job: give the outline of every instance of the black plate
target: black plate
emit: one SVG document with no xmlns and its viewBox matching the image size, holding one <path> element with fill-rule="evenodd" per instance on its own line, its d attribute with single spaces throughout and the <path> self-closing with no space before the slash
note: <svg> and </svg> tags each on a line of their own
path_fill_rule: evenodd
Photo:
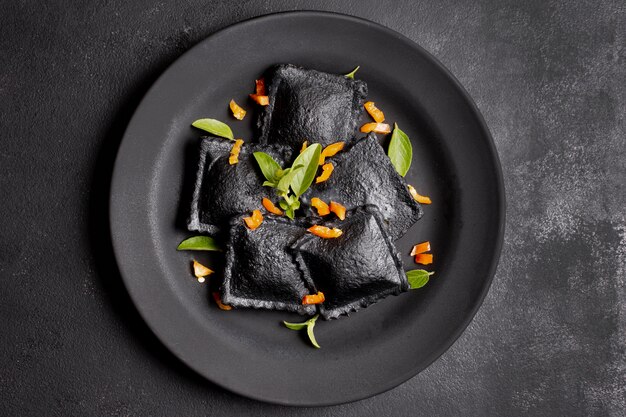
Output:
<svg viewBox="0 0 626 417">
<path fill-rule="evenodd" d="M 268 402 L 295 405 L 331 405 L 360 399 L 388 390 L 417 374 L 444 352 L 464 330 L 483 300 L 496 267 L 502 241 L 505 209 L 502 176 L 494 144 L 480 114 L 466 92 L 441 64 L 410 40 L 375 23 L 342 15 L 314 12 L 296 12 L 266 16 L 240 23 L 214 34 L 183 55 L 157 81 L 141 103 L 129 125 L 119 151 L 113 175 L 110 220 L 115 253 L 126 286 L 143 318 L 167 347 L 193 369 L 215 383 L 240 394 Z M 383 110 L 389 122 L 397 122 L 413 141 L 414 159 L 407 179 L 420 193 L 431 196 L 434 204 L 424 207 L 425 215 L 398 243 L 407 270 L 417 267 L 408 254 L 413 243 L 431 240 L 437 273 L 426 288 L 389 298 L 349 317 L 317 324 L 316 336 L 323 349 L 314 349 L 298 334 L 281 326 L 281 320 L 299 320 L 296 314 L 252 310 L 220 311 L 209 299 L 208 285 L 199 285 L 191 275 L 190 261 L 194 256 L 220 269 L 220 261 L 205 254 L 175 251 L 178 243 L 190 234 L 184 229 L 199 134 L 189 124 L 202 116 L 228 121 L 238 138 L 251 139 L 251 114 L 242 123 L 230 118 L 227 106 L 231 97 L 251 110 L 254 106 L 246 98 L 258 76 L 274 63 L 291 63 L 335 73 L 346 73 L 361 64 L 357 76 L 369 83 L 370 97 Z"/>
</svg>

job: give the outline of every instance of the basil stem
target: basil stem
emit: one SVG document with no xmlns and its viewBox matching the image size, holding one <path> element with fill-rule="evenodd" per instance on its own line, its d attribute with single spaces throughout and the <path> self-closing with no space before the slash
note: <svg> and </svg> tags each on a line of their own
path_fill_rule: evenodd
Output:
<svg viewBox="0 0 626 417">
<path fill-rule="evenodd" d="M 314 333 L 314 329 L 316 321 L 320 314 L 316 314 L 315 316 L 308 320 L 304 322 L 300 323 L 290 323 L 283 320 L 283 324 L 288 328 L 292 330 L 300 330 L 306 328 L 308 337 L 312 344 L 316 348 L 320 348 L 320 346 L 317 342 Z"/>
<path fill-rule="evenodd" d="M 359 70 L 360 66 L 357 66 L 357 67 L 353 69 L 354 70 L 349 73 L 344 75 L 345 77 L 350 79 L 354 79 L 354 77 L 357 71 Z"/>
</svg>

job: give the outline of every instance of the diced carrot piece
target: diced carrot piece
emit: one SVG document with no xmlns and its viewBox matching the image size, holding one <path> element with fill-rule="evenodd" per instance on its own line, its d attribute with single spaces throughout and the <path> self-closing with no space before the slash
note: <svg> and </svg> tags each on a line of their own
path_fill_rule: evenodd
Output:
<svg viewBox="0 0 626 417">
<path fill-rule="evenodd" d="M 250 230 L 254 230 L 258 228 L 262 223 L 263 221 L 263 217 L 260 211 L 261 210 L 254 210 L 251 217 L 246 217 L 243 219 L 245 223 Z"/>
<path fill-rule="evenodd" d="M 232 99 L 231 100 L 229 104 L 230 109 L 234 117 L 239 120 L 243 120 L 246 114 L 246 111 L 241 107 Z"/>
<path fill-rule="evenodd" d="M 320 183 L 325 181 L 329 179 L 334 169 L 334 167 L 331 163 L 327 163 L 322 166 L 322 168 L 323 172 L 316 179 L 316 183 Z"/>
<path fill-rule="evenodd" d="M 380 134 L 387 134 L 391 132 L 391 128 L 389 124 L 372 122 L 373 123 L 367 123 L 362 126 L 361 125 L 360 131 L 363 133 L 368 133 L 373 131 L 374 132 Z"/>
<path fill-rule="evenodd" d="M 308 146 L 308 141 L 305 140 L 302 145 L 300 152 L 301 153 L 305 151 Z"/>
<path fill-rule="evenodd" d="M 344 233 L 340 229 L 336 228 L 331 229 L 325 226 L 316 225 L 306 229 L 316 236 L 329 239 L 330 238 L 336 238 L 342 235 Z"/>
<path fill-rule="evenodd" d="M 374 102 L 370 101 L 369 101 L 364 104 L 364 106 L 366 110 L 375 121 L 376 123 L 380 123 L 384 122 L 385 118 L 384 113 L 376 107 Z"/>
<path fill-rule="evenodd" d="M 244 141 L 240 139 L 237 139 L 231 149 L 229 157 L 229 164 L 233 165 L 238 163 L 239 162 L 238 158 L 241 148 L 242 144 L 243 146 Z"/>
<path fill-rule="evenodd" d="M 408 189 L 411 195 L 418 203 L 427 205 L 432 203 L 431 199 L 429 197 L 418 194 L 414 187 L 410 185 L 408 185 Z"/>
<path fill-rule="evenodd" d="M 321 304 L 325 301 L 325 297 L 323 292 L 319 291 L 318 292 L 317 294 L 310 295 L 306 295 L 303 297 L 302 304 L 305 305 Z"/>
<path fill-rule="evenodd" d="M 248 96 L 254 101 L 260 105 L 265 106 L 269 105 L 269 97 L 265 95 L 251 94 Z"/>
<path fill-rule="evenodd" d="M 255 93 L 258 95 L 266 96 L 266 92 L 264 78 L 262 78 L 258 80 L 255 80 Z"/>
<path fill-rule="evenodd" d="M 317 209 L 318 215 L 323 216 L 330 214 L 330 210 L 328 204 L 316 197 L 315 197 L 311 199 L 311 205 Z"/>
<path fill-rule="evenodd" d="M 414 245 L 410 254 L 412 256 L 413 256 L 427 252 L 431 251 L 430 243 L 431 242 L 427 241 Z"/>
<path fill-rule="evenodd" d="M 220 296 L 218 292 L 213 292 L 212 294 L 215 301 L 219 308 L 226 311 L 232 310 L 232 307 L 229 305 L 223 304 L 221 300 Z"/>
<path fill-rule="evenodd" d="M 334 213 L 340 220 L 344 220 L 346 215 L 346 208 L 342 205 L 331 200 L 330 205 L 330 211 Z"/>
<path fill-rule="evenodd" d="M 193 260 L 193 264 L 194 274 L 196 277 L 200 282 L 204 282 L 204 277 L 205 277 L 214 273 L 214 271 L 203 265 L 195 260 Z"/>
<path fill-rule="evenodd" d="M 330 157 L 335 155 L 336 154 L 344 148 L 345 142 L 336 142 L 325 147 L 321 153 L 320 158 L 319 165 L 323 165 L 326 157 Z"/>
<path fill-rule="evenodd" d="M 423 253 L 415 255 L 415 262 L 419 264 L 425 265 L 432 264 L 433 260 L 433 255 L 431 254 L 426 254 Z"/>
<path fill-rule="evenodd" d="M 262 204 L 267 211 L 273 214 L 278 215 L 282 215 L 284 214 L 282 210 L 275 206 L 272 201 L 267 198 L 263 198 L 262 200 Z"/>
</svg>

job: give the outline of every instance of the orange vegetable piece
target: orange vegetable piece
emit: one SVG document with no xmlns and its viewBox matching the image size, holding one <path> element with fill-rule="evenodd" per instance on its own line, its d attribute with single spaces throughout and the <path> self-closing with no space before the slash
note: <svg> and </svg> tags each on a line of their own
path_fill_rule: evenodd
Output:
<svg viewBox="0 0 626 417">
<path fill-rule="evenodd" d="M 260 105 L 265 106 L 269 105 L 269 97 L 265 95 L 251 94 L 248 96 L 254 101 Z"/>
<path fill-rule="evenodd" d="M 412 256 L 413 256 L 427 252 L 431 250 L 430 243 L 431 242 L 427 241 L 419 244 L 414 245 L 410 254 Z"/>
<path fill-rule="evenodd" d="M 220 296 L 218 292 L 213 292 L 212 294 L 215 301 L 219 308 L 226 311 L 232 310 L 232 308 L 230 305 L 226 305 L 222 303 Z"/>
<path fill-rule="evenodd" d="M 258 80 L 255 80 L 255 93 L 258 95 L 262 95 L 262 96 L 266 95 L 266 92 L 264 78 L 262 78 Z"/>
<path fill-rule="evenodd" d="M 364 104 L 364 106 L 366 110 L 375 121 L 376 123 L 380 123 L 384 122 L 385 118 L 384 113 L 376 107 L 374 102 L 370 101 L 369 101 Z"/>
<path fill-rule="evenodd" d="M 246 111 L 241 107 L 232 99 L 231 100 L 229 104 L 230 109 L 234 117 L 239 120 L 243 120 L 246 114 Z"/>
<path fill-rule="evenodd" d="M 205 281 L 205 277 L 214 273 L 214 271 L 203 265 L 195 260 L 193 260 L 193 264 L 194 274 L 197 279 L 201 283 Z"/>
<path fill-rule="evenodd" d="M 391 128 L 389 124 L 372 122 L 373 123 L 367 123 L 362 126 L 361 125 L 360 131 L 363 133 L 368 133 L 373 131 L 374 132 L 380 134 L 387 134 L 391 132 Z"/>
<path fill-rule="evenodd" d="M 302 145 L 300 152 L 301 153 L 305 151 L 308 146 L 308 141 L 305 140 Z"/>
<path fill-rule="evenodd" d="M 318 183 L 324 182 L 330 178 L 330 176 L 334 169 L 334 167 L 331 163 L 327 163 L 322 166 L 322 170 L 323 170 L 322 174 L 317 177 L 315 182 Z"/>
<path fill-rule="evenodd" d="M 331 229 L 325 226 L 316 225 L 307 229 L 308 231 L 317 236 L 323 238 L 336 238 L 342 235 L 344 233 L 340 229 L 336 228 Z"/>
<path fill-rule="evenodd" d="M 318 291 L 318 293 L 313 295 L 306 295 L 303 297 L 302 304 L 305 305 L 322 304 L 325 300 L 324 292 Z"/>
<path fill-rule="evenodd" d="M 278 215 L 282 215 L 284 214 L 282 210 L 275 206 L 272 201 L 267 198 L 263 198 L 262 200 L 262 204 L 267 211 L 273 214 Z"/>
<path fill-rule="evenodd" d="M 328 205 L 322 200 L 316 197 L 315 197 L 311 199 L 311 205 L 317 209 L 318 215 L 323 216 L 330 214 L 331 210 L 330 210 Z"/>
<path fill-rule="evenodd" d="M 237 139 L 231 149 L 229 157 L 229 164 L 233 165 L 238 163 L 239 162 L 238 158 L 241 148 L 242 144 L 243 146 L 244 141 L 240 139 Z"/>
<path fill-rule="evenodd" d="M 346 215 L 346 208 L 342 205 L 331 200 L 330 205 L 330 211 L 334 213 L 340 220 L 344 220 Z"/>
<path fill-rule="evenodd" d="M 261 210 L 254 210 L 251 217 L 246 217 L 243 219 L 246 225 L 250 230 L 254 230 L 258 228 L 261 224 L 263 221 L 263 217 L 260 211 Z"/>
<path fill-rule="evenodd" d="M 344 147 L 345 142 L 336 142 L 325 147 L 322 151 L 320 157 L 319 165 L 323 165 L 326 157 L 330 157 L 333 156 L 343 149 Z"/>
<path fill-rule="evenodd" d="M 431 254 L 426 254 L 423 253 L 415 255 L 415 262 L 419 264 L 425 265 L 432 264 L 433 262 L 433 255 Z"/>
<path fill-rule="evenodd" d="M 431 199 L 429 197 L 418 194 L 414 187 L 410 185 L 408 185 L 408 189 L 413 198 L 419 203 L 421 204 L 425 204 L 427 205 L 432 203 Z"/>
</svg>

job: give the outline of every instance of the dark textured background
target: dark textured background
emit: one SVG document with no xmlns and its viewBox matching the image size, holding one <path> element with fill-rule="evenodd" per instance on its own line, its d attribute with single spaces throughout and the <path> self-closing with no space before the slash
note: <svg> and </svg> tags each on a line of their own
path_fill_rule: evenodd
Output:
<svg viewBox="0 0 626 417">
<path fill-rule="evenodd" d="M 48 4 L 39 1 L 1 2 L 0 37 L 0 416 L 276 415 L 369 416 L 462 415 L 623 416 L 626 412 L 626 131 L 626 5 L 618 0 L 604 2 L 436 1 L 239 1 L 122 2 L 115 0 Z M 143 94 L 159 74 L 184 51 L 214 31 L 241 20 L 270 12 L 300 8 L 331 10 L 367 18 L 401 32 L 431 52 L 449 68 L 476 101 L 492 131 L 503 166 L 508 202 L 507 228 L 501 261 L 492 288 L 475 320 L 454 346 L 428 369 L 393 391 L 358 403 L 320 409 L 297 409 L 257 403 L 221 390 L 190 371 L 162 347 L 139 318 L 122 285 L 108 245 L 106 211 L 111 167 L 123 130 Z"/>
</svg>

